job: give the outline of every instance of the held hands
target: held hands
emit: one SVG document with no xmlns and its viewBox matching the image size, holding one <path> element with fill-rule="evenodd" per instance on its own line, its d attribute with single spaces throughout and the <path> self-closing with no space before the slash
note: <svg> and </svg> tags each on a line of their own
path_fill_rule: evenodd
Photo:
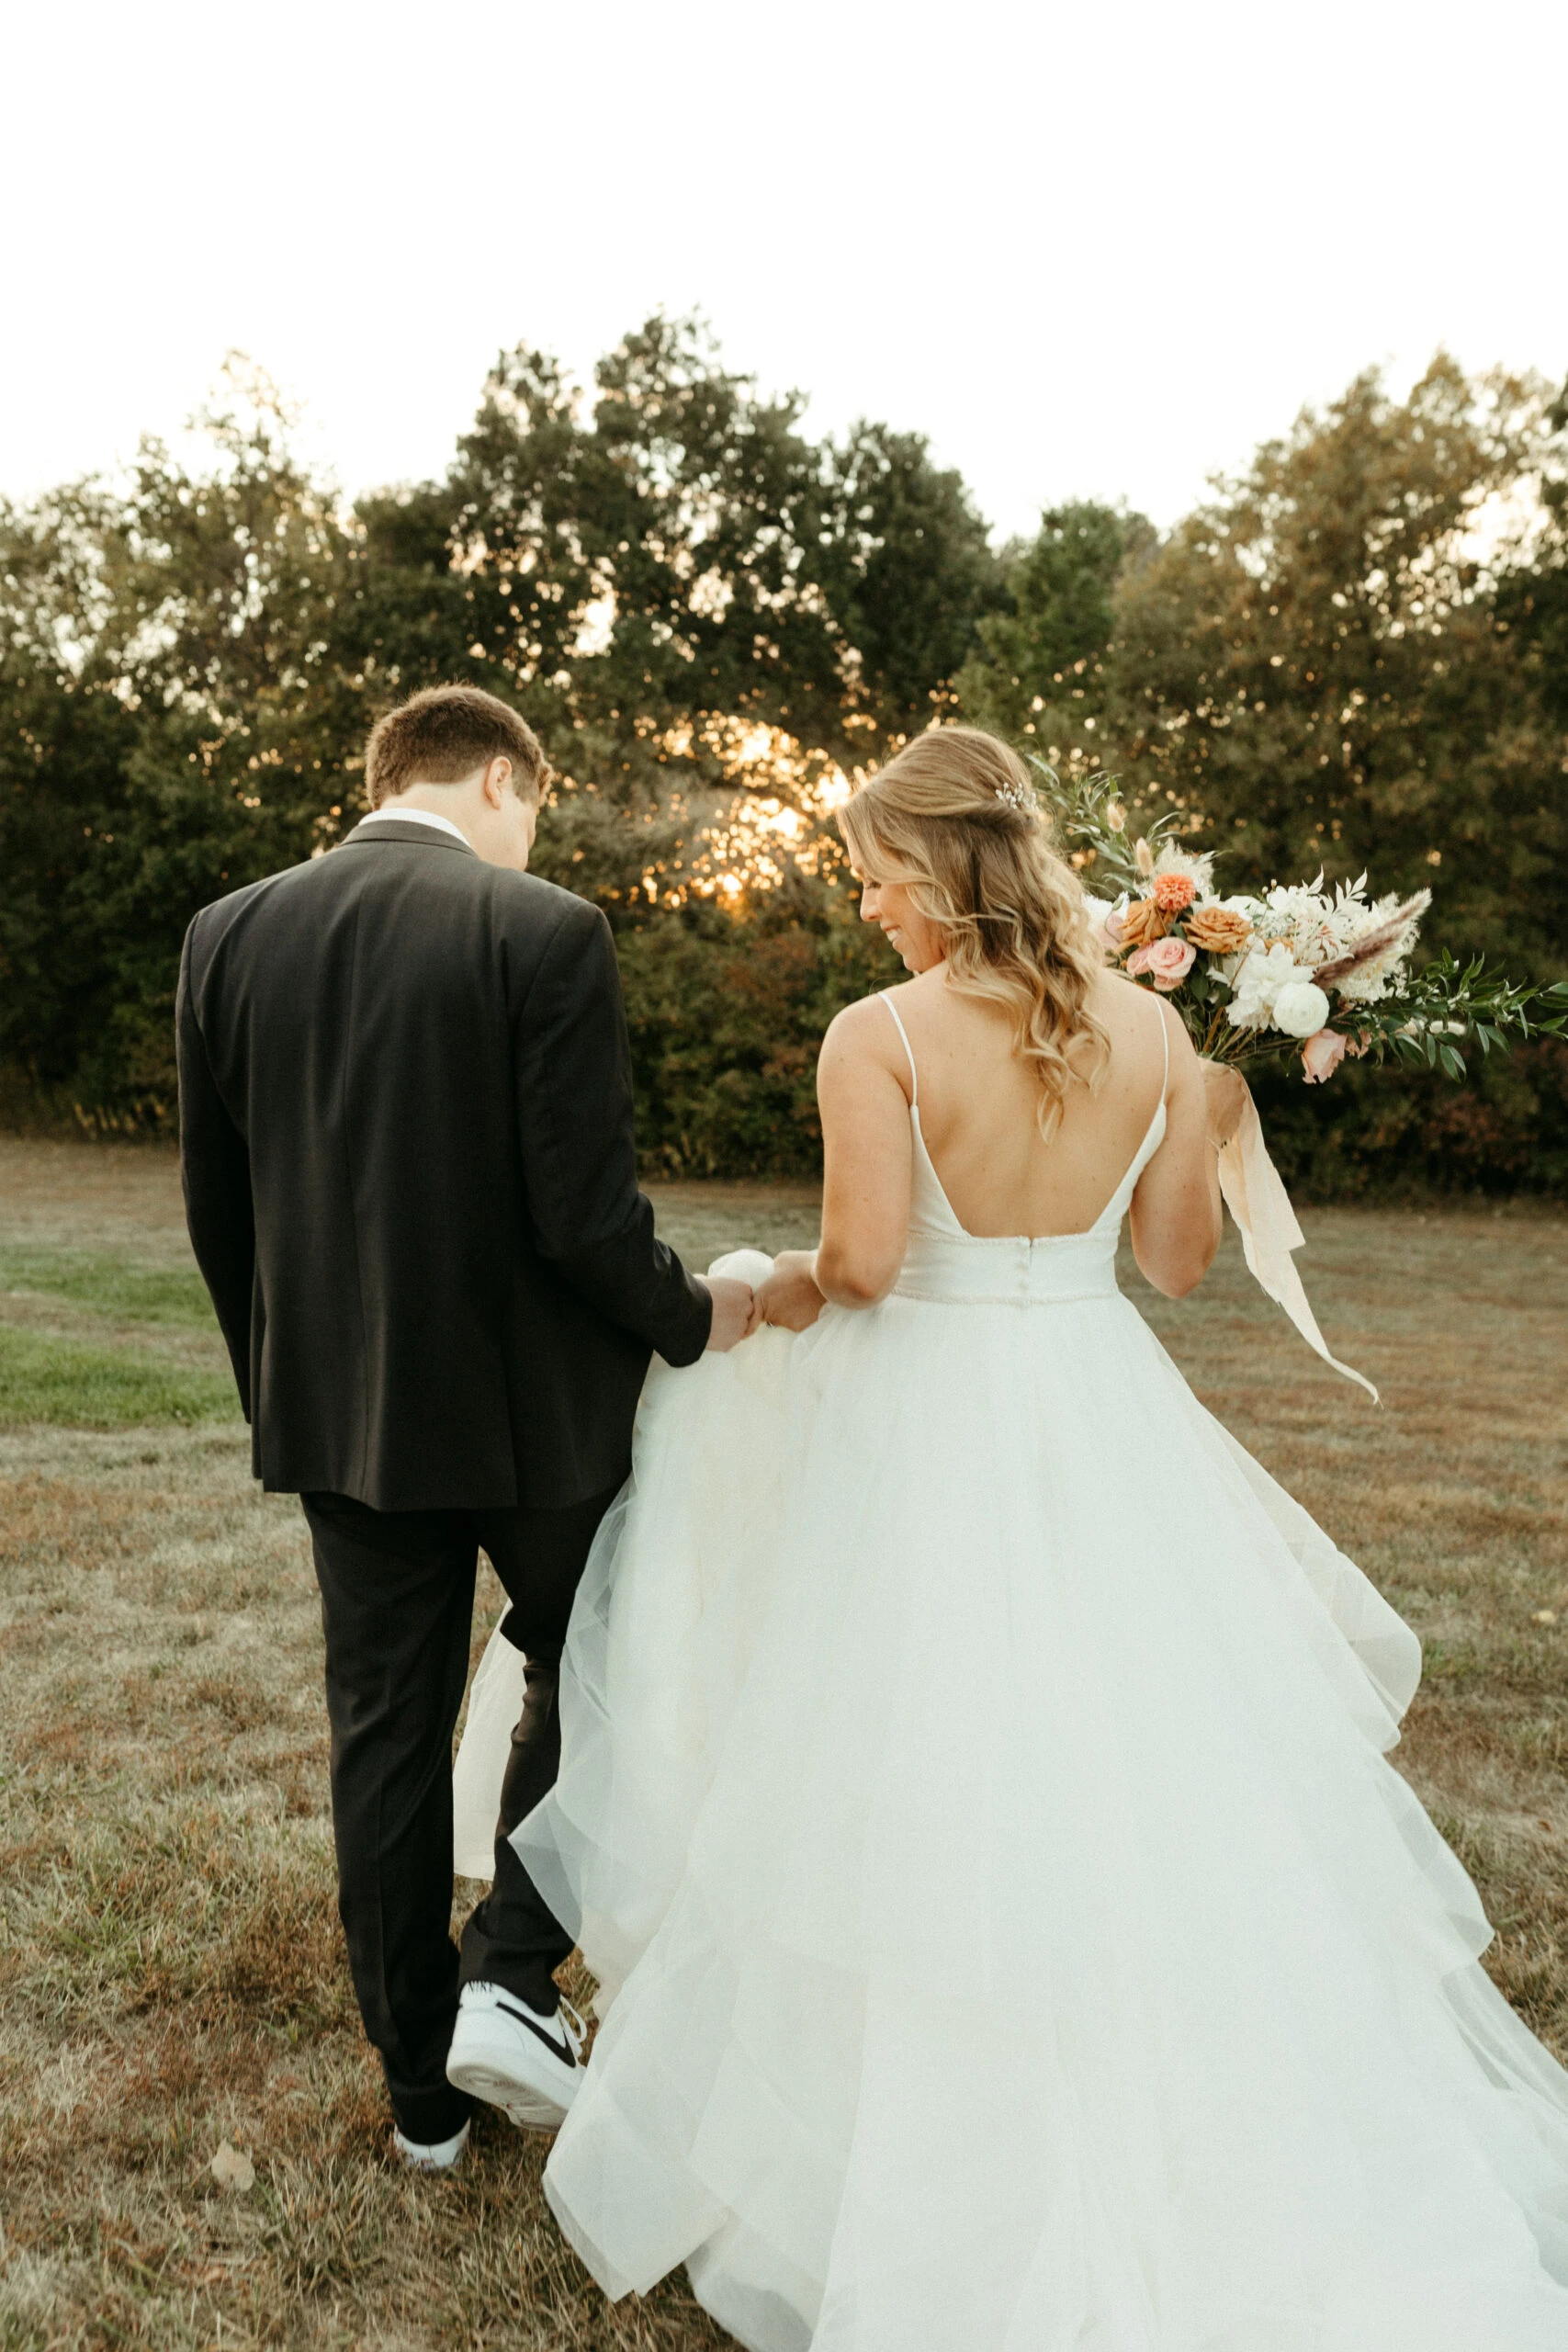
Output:
<svg viewBox="0 0 1568 2352">
<path fill-rule="evenodd" d="M 814 1324 L 826 1302 L 815 1281 L 815 1251 L 784 1251 L 775 1261 L 773 1272 L 754 1293 L 747 1283 L 732 1277 L 708 1276 L 705 1283 L 713 1300 L 713 1317 L 706 1351 L 727 1352 L 765 1323 L 798 1333 Z"/>
<path fill-rule="evenodd" d="M 750 1284 L 734 1278 L 716 1275 L 705 1278 L 714 1306 L 706 1352 L 726 1352 L 736 1346 L 757 1328 L 758 1317 L 753 1292 Z"/>
<path fill-rule="evenodd" d="M 761 1322 L 798 1333 L 815 1323 L 826 1301 L 815 1280 L 815 1251 L 784 1251 L 776 1258 L 773 1273 L 762 1283 L 756 1295 L 757 1316 Z"/>
</svg>

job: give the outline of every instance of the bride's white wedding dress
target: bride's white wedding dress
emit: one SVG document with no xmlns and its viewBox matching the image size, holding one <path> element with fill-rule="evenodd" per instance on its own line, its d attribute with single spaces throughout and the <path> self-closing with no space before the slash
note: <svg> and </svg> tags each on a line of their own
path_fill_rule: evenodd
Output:
<svg viewBox="0 0 1568 2352">
<path fill-rule="evenodd" d="M 643 2289 L 684 2261 L 701 2301 L 753 2352 L 1562 2352 L 1568 2344 L 1568 2080 L 1475 1964 L 1490 1935 L 1472 1885 L 1385 1756 L 1419 1676 L 1417 1642 L 1357 1569 L 1201 1408 L 1114 1280 L 1116 1239 L 1136 1181 L 1164 1135 L 1163 1104 L 1122 1184 L 1087 1233 L 1037 1241 L 971 1238 L 946 1202 L 912 1110 L 916 1194 L 907 1259 L 891 1296 L 648 1381 L 630 1485 L 598 1542 L 565 1659 L 561 1783 L 516 1839 L 611 1997 L 582 2089 L 549 2158 L 545 2187 L 563 2228 L 610 2295 Z M 459 1778 L 484 1862 L 513 1702 L 502 1643 L 477 1688 Z"/>
</svg>

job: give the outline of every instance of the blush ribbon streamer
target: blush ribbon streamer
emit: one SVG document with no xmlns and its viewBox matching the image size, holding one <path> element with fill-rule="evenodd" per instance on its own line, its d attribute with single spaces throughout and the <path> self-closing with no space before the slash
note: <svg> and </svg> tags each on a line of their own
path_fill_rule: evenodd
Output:
<svg viewBox="0 0 1568 2352">
<path fill-rule="evenodd" d="M 1379 1403 L 1378 1389 L 1359 1373 L 1333 1356 L 1326 1345 L 1302 1283 L 1292 1253 L 1303 1245 L 1304 1237 L 1282 1182 L 1266 1148 L 1257 1106 L 1249 1092 L 1235 1136 L 1220 1148 L 1218 1171 L 1222 1195 L 1241 1234 L 1247 1267 L 1265 1292 L 1283 1308 L 1299 1331 L 1324 1361 L 1340 1374 L 1360 1385 Z"/>
</svg>

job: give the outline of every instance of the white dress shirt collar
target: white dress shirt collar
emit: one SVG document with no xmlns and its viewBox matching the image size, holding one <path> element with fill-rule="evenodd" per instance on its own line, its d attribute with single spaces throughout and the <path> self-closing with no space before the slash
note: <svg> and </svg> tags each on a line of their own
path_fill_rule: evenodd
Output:
<svg viewBox="0 0 1568 2352">
<path fill-rule="evenodd" d="M 374 811 L 359 820 L 361 826 L 385 821 L 412 821 L 428 825 L 446 832 L 468 847 L 471 847 L 458 827 L 445 816 L 422 808 L 384 807 Z"/>
</svg>

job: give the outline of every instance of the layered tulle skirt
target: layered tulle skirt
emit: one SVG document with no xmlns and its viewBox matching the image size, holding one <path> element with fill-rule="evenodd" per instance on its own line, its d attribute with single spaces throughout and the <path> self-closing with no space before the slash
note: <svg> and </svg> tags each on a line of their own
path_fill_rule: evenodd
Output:
<svg viewBox="0 0 1568 2352">
<path fill-rule="evenodd" d="M 563 1778 L 516 1843 L 601 1979 L 604 2017 L 584 2086 L 550 2157 L 546 2189 L 563 2227 L 610 2295 L 641 2290 L 683 2261 L 703 2302 L 753 2352 L 1532 2352 L 1568 2346 L 1568 2081 L 1475 1964 L 1490 1935 L 1472 1884 L 1385 1756 L 1420 1670 L 1416 1642 L 1349 1561 L 1201 1408 L 1131 1305 L 1115 1296 L 1032 1308 L 892 1299 L 649 1382 L 630 1487 L 602 1534 L 574 1618 L 563 1693 Z"/>
</svg>

